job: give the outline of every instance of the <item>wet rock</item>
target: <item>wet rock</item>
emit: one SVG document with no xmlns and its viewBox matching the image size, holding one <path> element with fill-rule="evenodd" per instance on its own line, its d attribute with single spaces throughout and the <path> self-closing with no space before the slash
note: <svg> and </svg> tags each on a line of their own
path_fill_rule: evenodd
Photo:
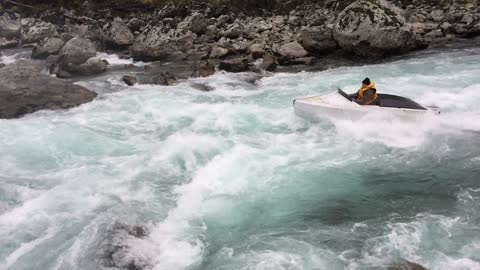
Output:
<svg viewBox="0 0 480 270">
<path fill-rule="evenodd" d="M 61 69 L 58 69 L 58 70 L 54 72 L 57 78 L 61 78 L 65 79 L 72 78 L 73 76 L 72 74 L 68 72 Z"/>
<path fill-rule="evenodd" d="M 417 263 L 412 262 L 406 260 L 402 260 L 393 263 L 386 268 L 389 270 L 428 270 L 428 269 Z"/>
<path fill-rule="evenodd" d="M 122 77 L 122 81 L 126 83 L 129 86 L 133 86 L 136 82 L 137 84 L 137 78 L 135 76 L 131 75 L 125 75 Z"/>
<path fill-rule="evenodd" d="M 424 37 L 425 39 L 429 39 L 431 40 L 440 38 L 444 37 L 444 34 L 441 29 L 435 29 L 425 34 Z"/>
<path fill-rule="evenodd" d="M 177 80 L 177 79 L 174 75 L 169 72 L 152 72 L 145 74 L 139 75 L 138 79 L 138 83 L 141 84 L 147 84 L 162 85 L 166 86 L 175 84 Z"/>
<path fill-rule="evenodd" d="M 239 58 L 237 59 L 227 60 L 220 62 L 219 67 L 219 69 L 224 71 L 231 72 L 244 72 L 249 70 L 249 64 L 247 59 L 245 58 Z"/>
<path fill-rule="evenodd" d="M 378 57 L 391 54 L 404 52 L 425 47 L 417 40 L 414 34 L 402 23 L 405 19 L 394 13 L 392 10 L 377 3 L 364 0 L 356 1 L 349 5 L 339 14 L 333 30 L 333 35 L 339 46 L 360 56 Z"/>
<path fill-rule="evenodd" d="M 305 29 L 300 32 L 299 41 L 304 48 L 309 52 L 315 54 L 323 54 L 331 52 L 335 50 L 337 46 L 336 42 L 333 38 L 332 29 L 327 28 L 314 27 L 316 28 L 309 28 Z"/>
<path fill-rule="evenodd" d="M 4 63 L 0 63 L 0 69 L 6 66 Z"/>
<path fill-rule="evenodd" d="M 314 65 L 316 62 L 316 58 L 314 57 L 304 57 L 302 58 L 297 58 L 290 61 L 290 64 L 305 65 Z"/>
<path fill-rule="evenodd" d="M 32 43 L 39 42 L 48 37 L 50 37 L 58 35 L 57 28 L 58 27 L 50 23 L 44 22 L 39 22 L 37 23 L 36 23 L 30 27 L 22 29 L 21 34 L 21 39 L 23 43 Z"/>
<path fill-rule="evenodd" d="M 145 261 L 140 258 L 132 258 L 129 253 L 130 246 L 127 244 L 132 240 L 146 237 L 148 234 L 148 230 L 142 226 L 132 226 L 119 222 L 115 222 L 107 228 L 106 231 L 102 232 L 102 238 L 103 238 L 99 244 L 99 264 L 102 269 L 119 269 L 130 270 L 151 269 L 150 265 Z"/>
<path fill-rule="evenodd" d="M 2 37 L 0 37 L 0 49 L 14 48 L 18 46 L 18 41 L 16 40 L 8 40 Z"/>
<path fill-rule="evenodd" d="M 294 41 L 280 46 L 278 53 L 282 56 L 288 59 L 291 59 L 305 57 L 308 53 L 298 42 Z"/>
<path fill-rule="evenodd" d="M 50 55 L 54 55 L 59 54 L 64 45 L 65 44 L 63 40 L 59 38 L 47 38 L 33 48 L 32 53 L 32 58 L 39 59 L 44 59 L 48 57 Z"/>
<path fill-rule="evenodd" d="M 165 61 L 172 62 L 177 62 L 184 61 L 187 57 L 185 53 L 181 52 L 173 52 L 172 54 L 168 55 L 165 59 Z"/>
<path fill-rule="evenodd" d="M 0 17 L 0 37 L 3 37 L 7 39 L 14 39 L 20 37 L 21 26 L 21 22 L 20 19 L 12 18 L 9 14 L 5 13 Z"/>
<path fill-rule="evenodd" d="M 73 74 L 84 75 L 93 75 L 102 73 L 106 71 L 107 67 L 107 62 L 97 57 L 91 57 L 86 61 L 80 65 L 68 63 L 62 67 L 68 72 Z"/>
<path fill-rule="evenodd" d="M 117 49 L 127 48 L 129 45 L 133 44 L 134 36 L 126 24 L 119 18 L 115 18 L 111 25 L 109 29 L 105 31 L 107 33 L 107 47 Z"/>
<path fill-rule="evenodd" d="M 275 58 L 272 54 L 266 54 L 264 57 L 262 63 L 257 67 L 261 70 L 270 71 L 270 72 L 275 71 L 278 65 L 278 64 Z"/>
<path fill-rule="evenodd" d="M 57 79 L 45 74 L 42 74 L 43 66 L 30 60 L 25 60 L 21 59 L 0 69 L 0 80 L 3 84 L 0 88 L 0 118 L 18 118 L 33 112 L 46 109 L 51 110 L 68 109 L 93 100 L 98 94 L 79 85 L 75 85 L 70 82 Z"/>
<path fill-rule="evenodd" d="M 213 91 L 214 89 L 214 88 L 205 84 L 199 83 L 190 83 L 190 86 L 195 89 L 201 91 L 206 92 Z"/>
<path fill-rule="evenodd" d="M 216 72 L 215 67 L 212 63 L 208 61 L 203 61 L 198 67 L 198 69 L 194 64 L 193 70 L 192 77 L 207 77 L 212 75 Z"/>
<path fill-rule="evenodd" d="M 258 44 L 252 44 L 248 49 L 248 53 L 251 54 L 252 58 L 255 59 L 262 58 L 265 54 L 265 50 L 264 50 L 262 45 Z"/>
</svg>

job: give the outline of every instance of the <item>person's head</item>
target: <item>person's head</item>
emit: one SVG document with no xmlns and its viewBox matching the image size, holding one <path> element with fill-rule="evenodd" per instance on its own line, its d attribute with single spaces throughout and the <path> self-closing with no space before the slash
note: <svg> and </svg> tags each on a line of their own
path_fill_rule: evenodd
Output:
<svg viewBox="0 0 480 270">
<path fill-rule="evenodd" d="M 362 86 L 364 87 L 370 85 L 371 83 L 369 78 L 365 78 L 362 82 Z"/>
</svg>

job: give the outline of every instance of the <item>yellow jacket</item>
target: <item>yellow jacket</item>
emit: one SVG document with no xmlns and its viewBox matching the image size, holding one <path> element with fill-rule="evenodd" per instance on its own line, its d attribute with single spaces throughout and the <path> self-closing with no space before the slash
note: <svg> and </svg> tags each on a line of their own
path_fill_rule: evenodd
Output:
<svg viewBox="0 0 480 270">
<path fill-rule="evenodd" d="M 373 103 L 378 97 L 377 93 L 376 92 L 375 83 L 370 83 L 370 84 L 366 86 L 359 89 L 358 92 L 358 99 L 363 101 L 365 105 L 368 105 Z M 364 100 L 365 98 L 365 93 L 370 90 L 372 90 L 374 91 L 374 95 L 369 98 L 368 100 Z"/>
</svg>

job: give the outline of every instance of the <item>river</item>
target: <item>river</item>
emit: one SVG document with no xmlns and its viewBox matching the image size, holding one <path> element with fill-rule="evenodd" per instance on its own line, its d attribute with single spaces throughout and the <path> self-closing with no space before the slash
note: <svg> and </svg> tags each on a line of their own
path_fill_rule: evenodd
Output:
<svg viewBox="0 0 480 270">
<path fill-rule="evenodd" d="M 217 74 L 207 78 L 195 79 L 172 86 L 143 85 L 128 88 L 120 82 L 121 74 L 113 72 L 99 77 L 82 79 L 79 83 L 100 94 L 94 102 L 66 111 L 43 111 L 15 120 L 0 120 L 0 269 L 133 269 L 132 264 L 148 269 L 384 269 L 394 261 L 407 260 L 431 269 L 480 269 L 480 47 L 425 51 L 381 64 L 338 68 L 318 72 L 278 73 L 253 83 L 249 82 L 250 74 Z M 375 81 L 380 92 L 407 96 L 422 104 L 439 106 L 442 112 L 439 116 L 420 122 L 402 122 L 392 118 L 365 119 L 359 122 L 343 121 L 310 121 L 294 116 L 292 98 L 327 92 L 340 87 L 353 93 L 366 75 Z M 138 238 L 117 229 L 119 224 L 143 226 L 147 236 Z M 194 90 L 190 81 L 207 84 L 216 90 L 206 93 Z M 13 61 L 11 56 L 3 56 L 2 62 Z"/>
</svg>

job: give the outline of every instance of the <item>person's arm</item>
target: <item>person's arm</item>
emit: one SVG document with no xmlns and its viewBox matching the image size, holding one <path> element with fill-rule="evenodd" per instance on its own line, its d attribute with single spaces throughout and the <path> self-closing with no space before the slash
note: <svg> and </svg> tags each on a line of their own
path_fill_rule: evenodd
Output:
<svg viewBox="0 0 480 270">
<path fill-rule="evenodd" d="M 365 92 L 363 97 L 360 102 L 362 102 L 359 104 L 364 105 L 368 105 L 367 103 L 372 100 L 375 94 L 375 91 L 371 89 Z"/>
</svg>

